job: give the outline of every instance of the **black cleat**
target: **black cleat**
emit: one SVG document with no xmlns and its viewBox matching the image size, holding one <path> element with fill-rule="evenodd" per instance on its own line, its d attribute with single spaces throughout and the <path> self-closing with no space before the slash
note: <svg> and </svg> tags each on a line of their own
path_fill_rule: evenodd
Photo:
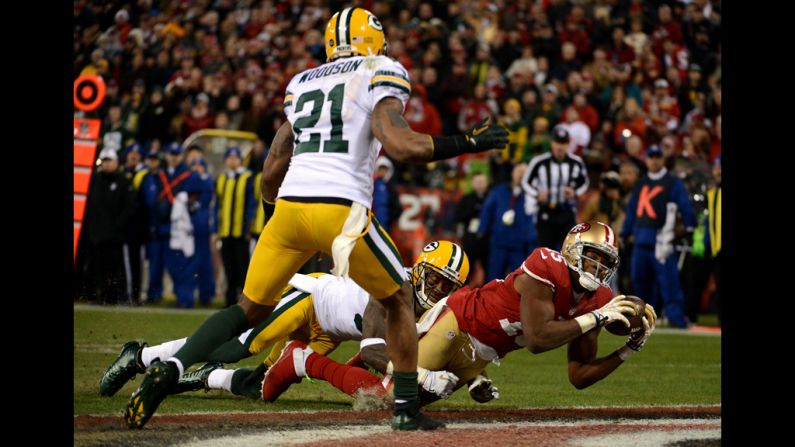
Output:
<svg viewBox="0 0 795 447">
<path fill-rule="evenodd" d="M 394 430 L 434 430 L 440 428 L 444 428 L 445 424 L 425 415 L 420 412 L 420 403 L 418 398 L 409 402 L 395 404 L 394 417 L 391 425 Z"/>
<path fill-rule="evenodd" d="M 125 410 L 124 418 L 128 428 L 142 428 L 153 415 L 159 405 L 167 395 L 171 393 L 175 387 L 179 374 L 177 366 L 172 362 L 164 362 L 158 361 L 153 363 L 146 369 L 144 379 L 139 387 L 132 395 Z"/>
<path fill-rule="evenodd" d="M 209 376 L 212 371 L 223 368 L 225 364 L 218 362 L 210 362 L 204 364 L 194 371 L 186 373 L 179 379 L 175 387 L 170 394 L 177 394 L 190 391 L 204 390 L 209 391 L 210 389 L 207 382 Z"/>
<path fill-rule="evenodd" d="M 123 347 L 119 355 L 109 367 L 104 371 L 99 383 L 100 393 L 101 396 L 112 396 L 137 374 L 144 373 L 145 369 L 140 360 L 141 351 L 148 344 L 135 341 L 128 341 Z"/>
</svg>

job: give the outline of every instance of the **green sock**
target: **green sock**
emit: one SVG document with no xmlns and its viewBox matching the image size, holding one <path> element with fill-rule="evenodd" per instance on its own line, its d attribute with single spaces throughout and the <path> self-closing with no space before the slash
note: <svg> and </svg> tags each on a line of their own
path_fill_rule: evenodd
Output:
<svg viewBox="0 0 795 447">
<path fill-rule="evenodd" d="M 231 385 L 231 390 L 233 394 L 248 397 L 254 399 L 261 399 L 262 393 L 262 384 L 267 368 L 264 363 L 260 363 L 257 368 L 239 368 L 233 373 Z"/>
<path fill-rule="evenodd" d="M 416 400 L 418 397 L 418 388 L 417 381 L 418 375 L 416 371 L 410 372 L 400 372 L 396 371 L 393 373 L 394 385 L 393 390 L 395 401 L 401 400 L 408 401 Z"/>
<path fill-rule="evenodd" d="M 185 344 L 174 356 L 180 360 L 186 371 L 192 365 L 207 358 L 209 354 L 226 342 L 242 333 L 248 326 L 243 309 L 238 305 L 233 305 L 210 316 L 197 330 L 194 334 L 190 336 Z"/>
<path fill-rule="evenodd" d="M 213 361 L 225 363 L 236 363 L 241 360 L 249 357 L 252 355 L 239 339 L 236 337 L 226 342 L 211 353 L 207 358 L 202 360 L 209 362 Z"/>
</svg>

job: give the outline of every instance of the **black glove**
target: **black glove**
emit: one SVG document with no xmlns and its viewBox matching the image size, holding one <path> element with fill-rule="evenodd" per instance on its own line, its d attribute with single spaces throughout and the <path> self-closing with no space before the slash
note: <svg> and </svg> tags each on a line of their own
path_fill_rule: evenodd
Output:
<svg viewBox="0 0 795 447">
<path fill-rule="evenodd" d="M 432 137 L 434 147 L 434 151 L 430 161 L 443 160 L 467 153 L 476 153 L 491 149 L 501 149 L 507 146 L 508 142 L 508 132 L 503 126 L 490 124 L 490 118 L 487 118 L 474 128 L 465 134 L 461 134 L 448 137 Z"/>
<path fill-rule="evenodd" d="M 479 152 L 491 149 L 501 149 L 508 145 L 508 131 L 500 125 L 490 123 L 490 118 L 486 118 L 481 123 L 464 135 L 468 143 L 472 145 L 472 150 L 466 152 Z"/>
</svg>

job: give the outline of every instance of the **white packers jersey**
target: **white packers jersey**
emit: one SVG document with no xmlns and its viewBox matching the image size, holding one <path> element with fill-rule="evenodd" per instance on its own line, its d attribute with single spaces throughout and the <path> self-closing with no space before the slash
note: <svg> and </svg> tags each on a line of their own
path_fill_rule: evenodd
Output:
<svg viewBox="0 0 795 447">
<path fill-rule="evenodd" d="M 295 280 L 299 275 L 294 276 L 290 283 L 312 294 L 315 316 L 323 331 L 332 339 L 337 341 L 362 340 L 362 322 L 364 311 L 369 299 L 370 294 L 349 278 L 339 278 L 330 274 L 316 278 L 300 275 L 306 281 L 310 281 L 311 285 L 307 287 L 302 284 L 298 284 Z"/>
<path fill-rule="evenodd" d="M 405 105 L 410 95 L 411 89 L 407 72 L 400 63 L 385 56 L 357 56 L 337 60 L 295 75 L 286 88 L 284 111 L 293 128 L 295 138 L 293 154 L 288 171 L 278 192 L 278 197 L 330 197 L 348 199 L 371 209 L 375 163 L 381 145 L 371 132 L 371 115 L 376 104 L 385 97 L 396 97 Z"/>
</svg>

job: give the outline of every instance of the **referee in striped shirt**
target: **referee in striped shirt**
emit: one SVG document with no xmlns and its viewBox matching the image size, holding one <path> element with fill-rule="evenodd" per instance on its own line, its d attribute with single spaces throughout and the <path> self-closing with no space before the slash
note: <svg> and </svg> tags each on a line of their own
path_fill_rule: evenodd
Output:
<svg viewBox="0 0 795 447">
<path fill-rule="evenodd" d="M 529 166 L 522 180 L 522 186 L 525 192 L 525 209 L 528 214 L 536 215 L 539 246 L 560 250 L 560 245 L 567 231 L 576 224 L 576 199 L 587 190 L 589 184 L 586 166 L 581 158 L 568 152 L 570 138 L 567 130 L 557 125 L 553 130 L 553 135 L 550 152 L 538 155 L 531 159 Z"/>
</svg>

